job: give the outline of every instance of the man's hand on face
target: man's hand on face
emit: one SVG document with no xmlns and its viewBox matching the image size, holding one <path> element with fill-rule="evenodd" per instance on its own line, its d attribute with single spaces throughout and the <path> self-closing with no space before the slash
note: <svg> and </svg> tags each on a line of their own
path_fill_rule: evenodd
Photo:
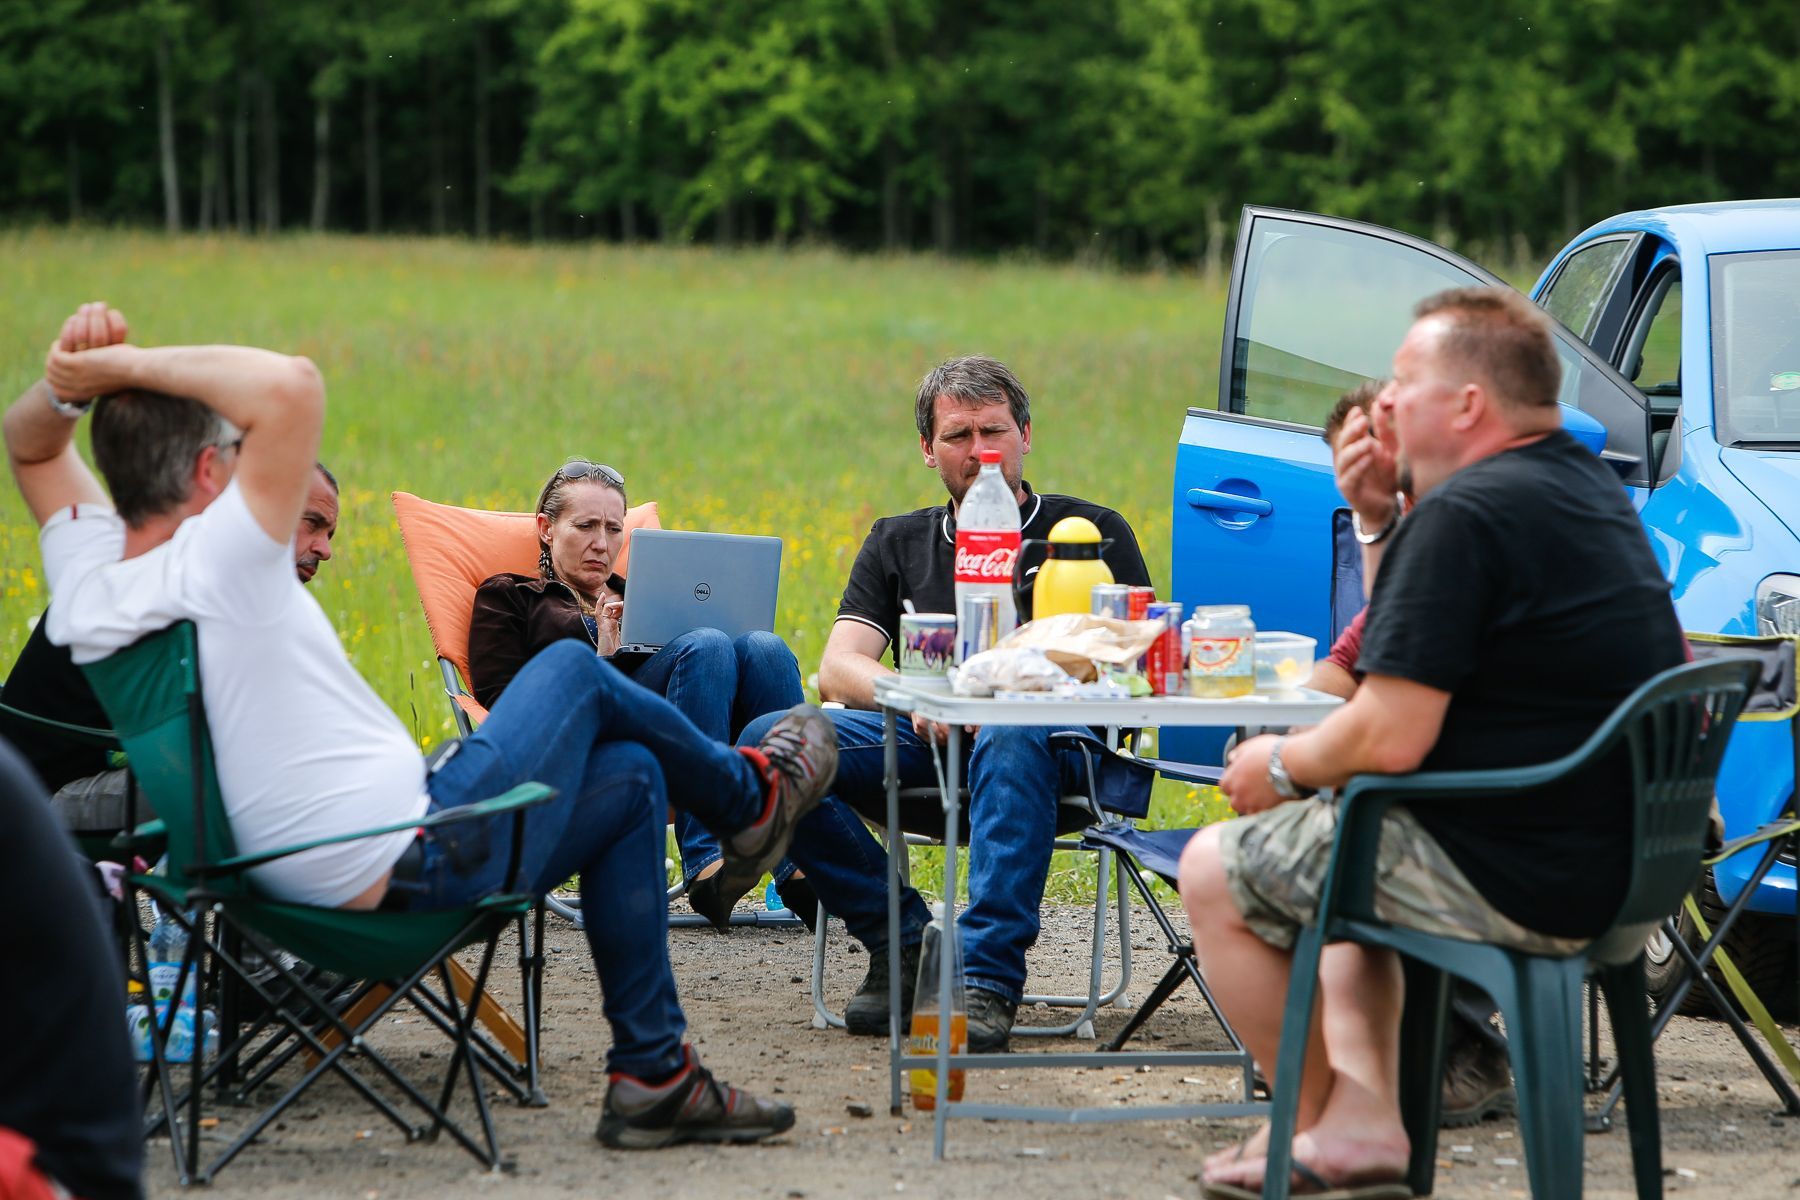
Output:
<svg viewBox="0 0 1800 1200">
<path fill-rule="evenodd" d="M 1283 798 L 1276 793 L 1269 777 L 1269 761 L 1272 748 L 1277 740 L 1276 736 L 1264 734 L 1237 745 L 1228 758 L 1228 763 L 1219 785 L 1233 810 L 1239 814 L 1247 816 L 1267 810 L 1282 802 Z"/>
<path fill-rule="evenodd" d="M 1390 431 L 1385 438 L 1365 411 L 1353 409 L 1346 417 L 1334 447 L 1334 468 L 1339 489 L 1365 528 L 1373 530 L 1385 524 L 1392 515 L 1398 484 L 1398 466 Z"/>
</svg>

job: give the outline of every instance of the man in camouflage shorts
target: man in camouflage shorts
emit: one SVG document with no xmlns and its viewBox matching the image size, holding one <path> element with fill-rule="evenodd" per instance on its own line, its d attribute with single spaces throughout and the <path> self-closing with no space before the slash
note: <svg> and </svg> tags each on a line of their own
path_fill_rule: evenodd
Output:
<svg viewBox="0 0 1800 1200">
<path fill-rule="evenodd" d="M 1520 767 L 1553 760 L 1579 746 L 1640 683 L 1685 659 L 1679 623 L 1644 531 L 1611 470 L 1560 427 L 1561 366 L 1547 319 L 1514 291 L 1501 287 L 1449 291 L 1424 302 L 1394 358 L 1394 381 L 1376 400 L 1372 457 L 1387 458 L 1381 473 L 1410 470 L 1416 504 L 1402 524 L 1397 511 L 1373 529 L 1356 513 L 1363 543 L 1389 542 L 1369 603 L 1355 694 L 1314 729 L 1248 740 L 1233 753 L 1220 786 L 1240 818 L 1201 830 L 1183 854 L 1180 885 L 1199 957 L 1222 1009 L 1266 1072 L 1284 1034 L 1309 1038 L 1293 1149 L 1299 1191 L 1378 1200 L 1411 1195 L 1403 1183 L 1409 1148 L 1398 1105 L 1398 1038 L 1403 996 L 1398 956 L 1348 942 L 1327 947 L 1321 961 L 1319 1010 L 1309 1031 L 1280 1028 L 1296 933 L 1314 917 L 1337 830 L 1336 804 L 1321 793 L 1358 775 Z M 1388 810 L 1376 854 L 1376 912 L 1394 924 L 1546 954 L 1572 954 L 1609 926 L 1629 883 L 1629 766 L 1613 759 L 1528 799 L 1431 798 Z M 1206 1196 L 1253 1196 L 1263 1180 L 1265 1132 L 1206 1161 Z"/>
</svg>

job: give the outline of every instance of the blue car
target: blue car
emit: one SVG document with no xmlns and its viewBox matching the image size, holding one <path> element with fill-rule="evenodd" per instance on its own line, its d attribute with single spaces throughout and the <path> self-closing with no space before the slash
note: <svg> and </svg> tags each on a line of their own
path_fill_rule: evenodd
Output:
<svg viewBox="0 0 1800 1200">
<path fill-rule="evenodd" d="M 1565 425 L 1614 465 L 1642 518 L 1686 629 L 1733 634 L 1800 633 L 1800 201 L 1753 201 L 1674 207 L 1617 215 L 1585 231 L 1554 257 L 1530 293 L 1557 320 Z M 1242 216 L 1230 282 L 1217 406 L 1189 408 L 1177 454 L 1173 503 L 1172 596 L 1187 605 L 1248 601 L 1260 629 L 1301 631 L 1327 644 L 1356 607 L 1333 529 L 1345 517 L 1319 427 L 1337 396 L 1365 378 L 1385 376 L 1416 301 L 1445 287 L 1508 284 L 1456 253 L 1404 233 L 1326 216 L 1251 207 Z M 1786 723 L 1740 724 L 1721 773 L 1718 794 L 1729 837 L 1744 834 L 1783 811 L 1793 793 L 1795 750 Z M 1789 1005 L 1794 979 L 1795 866 L 1790 856 L 1759 885 L 1728 945 L 1765 998 Z M 1752 849 L 1715 868 L 1711 901 L 1731 901 L 1744 888 L 1758 853 Z M 1218 748 L 1170 732 L 1164 753 L 1204 760 Z M 1652 947 L 1653 992 L 1673 981 L 1676 961 L 1666 945 Z"/>
</svg>

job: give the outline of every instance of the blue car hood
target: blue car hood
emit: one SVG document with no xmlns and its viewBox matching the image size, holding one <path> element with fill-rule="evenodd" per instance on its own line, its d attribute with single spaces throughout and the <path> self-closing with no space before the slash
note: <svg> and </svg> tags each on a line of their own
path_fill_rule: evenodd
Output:
<svg viewBox="0 0 1800 1200">
<path fill-rule="evenodd" d="M 1796 536 L 1800 538 L 1800 452 L 1721 447 L 1721 463 L 1750 491 Z"/>
</svg>

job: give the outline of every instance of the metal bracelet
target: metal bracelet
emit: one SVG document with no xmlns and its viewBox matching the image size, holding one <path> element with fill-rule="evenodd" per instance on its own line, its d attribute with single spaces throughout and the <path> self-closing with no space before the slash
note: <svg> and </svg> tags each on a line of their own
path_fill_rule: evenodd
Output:
<svg viewBox="0 0 1800 1200">
<path fill-rule="evenodd" d="M 67 401 L 60 397 L 46 380 L 43 386 L 48 403 L 52 410 L 68 419 L 76 420 L 87 414 L 91 407 L 93 399 L 77 402 Z"/>
</svg>

